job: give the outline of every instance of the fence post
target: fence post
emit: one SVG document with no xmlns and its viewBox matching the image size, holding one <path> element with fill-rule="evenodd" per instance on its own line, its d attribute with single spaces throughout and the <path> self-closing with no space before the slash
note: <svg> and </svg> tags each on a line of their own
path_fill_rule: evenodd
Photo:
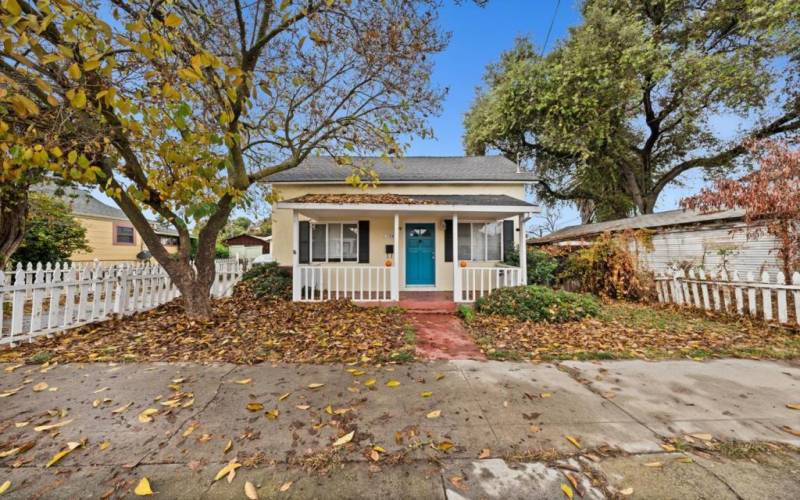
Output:
<svg viewBox="0 0 800 500">
<path fill-rule="evenodd" d="M 777 277 L 777 283 L 779 287 L 776 291 L 777 295 L 778 321 L 783 324 L 788 322 L 787 298 L 786 289 L 781 287 L 786 285 L 786 278 L 783 272 L 778 272 Z"/>
<path fill-rule="evenodd" d="M 666 301 L 664 297 L 663 288 L 663 282 L 662 278 L 664 273 L 658 272 L 655 277 L 656 289 L 659 303 L 665 303 Z"/>
<path fill-rule="evenodd" d="M 730 283 L 729 276 L 727 271 L 723 269 L 720 272 L 720 281 L 722 282 L 720 286 L 722 290 L 722 295 L 724 310 L 726 312 L 730 312 L 731 308 L 731 296 Z"/>
<path fill-rule="evenodd" d="M 795 319 L 797 324 L 800 325 L 800 290 L 794 290 L 793 292 L 795 311 Z M 794 272 L 792 276 L 792 285 L 796 286 L 800 286 L 800 272 Z"/>
<path fill-rule="evenodd" d="M 741 278 L 738 271 L 734 271 L 733 276 L 734 287 L 734 291 L 736 306 L 736 310 L 739 315 L 744 315 L 743 299 L 742 287 L 737 283 L 741 282 Z"/>
<path fill-rule="evenodd" d="M 711 281 L 712 294 L 714 309 L 719 312 L 722 308 L 720 290 L 719 277 L 718 273 L 716 276 L 712 273 L 710 277 Z"/>
<path fill-rule="evenodd" d="M 12 299 L 11 341 L 13 345 L 14 336 L 22 333 L 24 307 L 26 299 L 27 278 L 28 274 L 23 269 L 21 263 L 18 263 L 14 281 L 15 288 Z"/>
<path fill-rule="evenodd" d="M 87 319 L 88 311 L 88 294 L 90 285 L 89 278 L 89 273 L 88 266 L 82 266 L 79 273 L 78 282 L 79 291 L 77 321 L 82 322 Z"/>
<path fill-rule="evenodd" d="M 693 281 L 691 285 L 693 298 L 694 300 L 694 304 L 697 309 L 701 308 L 701 300 L 698 285 L 696 281 L 697 278 L 694 269 L 689 269 L 689 278 Z"/>
<path fill-rule="evenodd" d="M 757 315 L 756 288 L 749 286 L 747 291 L 748 295 L 748 306 L 749 312 L 752 317 L 756 317 Z M 747 281 L 752 284 L 756 282 L 754 273 L 752 271 L 747 273 Z"/>
<path fill-rule="evenodd" d="M 92 319 L 99 319 L 100 315 L 102 284 L 100 280 L 101 272 L 100 262 L 95 261 L 91 274 L 92 284 Z"/>
<path fill-rule="evenodd" d="M 114 281 L 113 279 L 115 266 L 104 268 L 101 272 L 103 283 L 104 294 L 103 311 L 102 316 L 104 319 L 109 317 L 112 311 L 113 305 L 113 297 Z"/>
<path fill-rule="evenodd" d="M 705 310 L 710 310 L 710 304 L 709 297 L 708 284 L 706 281 L 707 278 L 704 270 L 699 268 L 699 276 L 702 283 L 700 284 L 702 292 L 703 300 L 703 306 Z"/>
<path fill-rule="evenodd" d="M 75 290 L 78 278 L 75 265 L 73 264 L 69 266 L 69 268 L 64 270 L 63 277 L 65 288 L 65 298 L 64 311 L 62 323 L 63 326 L 70 326 L 73 322 L 74 312 Z"/>
<path fill-rule="evenodd" d="M 45 288 L 45 276 L 42 265 L 39 261 L 36 266 L 35 277 L 33 283 L 31 298 L 31 312 L 29 328 L 29 340 L 32 340 L 34 332 L 41 329 L 41 323 L 43 308 L 43 303 Z"/>
<path fill-rule="evenodd" d="M 60 298 L 62 290 L 62 277 L 61 264 L 58 262 L 52 272 L 50 280 L 50 296 L 48 316 L 48 330 L 55 330 L 59 326 L 58 319 L 58 314 L 60 306 Z"/>
<path fill-rule="evenodd" d="M 762 287 L 762 295 L 763 307 L 764 319 L 767 321 L 771 321 L 773 318 L 773 311 L 771 297 L 771 289 L 768 287 Z M 764 271 L 761 276 L 763 284 L 770 284 L 770 277 L 768 272 Z"/>
<path fill-rule="evenodd" d="M 677 305 L 681 305 L 684 303 L 681 289 L 681 285 L 678 279 L 679 277 L 679 272 L 673 269 L 672 274 L 672 287 L 674 296 L 674 300 Z"/>
</svg>

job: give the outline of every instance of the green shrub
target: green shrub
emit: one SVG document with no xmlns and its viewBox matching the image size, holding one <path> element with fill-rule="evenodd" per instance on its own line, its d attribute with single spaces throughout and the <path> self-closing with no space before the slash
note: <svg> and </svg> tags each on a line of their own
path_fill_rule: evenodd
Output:
<svg viewBox="0 0 800 500">
<path fill-rule="evenodd" d="M 250 282 L 253 290 L 257 297 L 263 297 L 289 300 L 292 295 L 292 278 L 289 269 L 279 267 L 276 261 L 264 264 L 258 264 L 254 266 L 243 275 L 242 280 Z"/>
<path fill-rule="evenodd" d="M 529 249 L 527 255 L 527 270 L 528 284 L 535 285 L 545 285 L 550 286 L 554 284 L 556 279 L 557 270 L 559 266 L 558 260 L 546 252 L 539 250 Z M 519 266 L 519 253 L 517 248 L 509 251 L 504 261 L 507 265 Z"/>
<path fill-rule="evenodd" d="M 514 287 L 498 289 L 476 301 L 475 308 L 480 314 L 495 314 L 515 317 L 519 319 L 538 322 L 559 323 L 570 321 L 579 320 L 586 317 L 595 316 L 600 312 L 601 305 L 597 299 L 591 295 L 574 293 L 554 290 L 543 286 L 531 285 L 522 287 Z"/>
<path fill-rule="evenodd" d="M 458 315 L 468 323 L 472 322 L 475 317 L 475 310 L 471 307 L 465 304 L 460 304 L 457 308 Z"/>
</svg>

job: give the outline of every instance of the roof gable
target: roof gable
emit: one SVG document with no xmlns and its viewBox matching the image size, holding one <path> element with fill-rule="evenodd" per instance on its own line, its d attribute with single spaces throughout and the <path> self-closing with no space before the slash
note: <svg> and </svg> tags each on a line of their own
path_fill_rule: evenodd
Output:
<svg viewBox="0 0 800 500">
<path fill-rule="evenodd" d="M 537 179 L 532 172 L 518 172 L 518 165 L 502 156 L 456 156 L 450 157 L 410 156 L 387 160 L 377 157 L 354 157 L 353 162 L 355 167 L 371 168 L 376 172 L 381 183 L 415 183 L 438 182 L 462 183 L 485 182 L 505 182 L 520 183 L 533 182 Z M 309 157 L 297 167 L 269 176 L 265 181 L 272 183 L 344 183 L 346 178 L 351 172 L 350 167 L 338 165 L 332 157 L 327 156 Z"/>
</svg>

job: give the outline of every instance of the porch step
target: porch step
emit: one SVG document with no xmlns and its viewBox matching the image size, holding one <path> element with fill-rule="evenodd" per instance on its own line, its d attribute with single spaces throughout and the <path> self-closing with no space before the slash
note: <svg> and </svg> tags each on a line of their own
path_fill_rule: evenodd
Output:
<svg viewBox="0 0 800 500">
<path fill-rule="evenodd" d="M 356 304 L 366 307 L 399 307 L 410 313 L 438 314 L 449 315 L 455 314 L 458 305 L 451 301 L 436 301 L 414 300 L 401 300 L 399 301 L 371 302 L 356 302 Z"/>
</svg>

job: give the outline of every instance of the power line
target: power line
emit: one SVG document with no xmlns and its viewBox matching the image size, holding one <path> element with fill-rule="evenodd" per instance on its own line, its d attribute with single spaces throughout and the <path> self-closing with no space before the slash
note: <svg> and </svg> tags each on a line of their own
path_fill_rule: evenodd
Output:
<svg viewBox="0 0 800 500">
<path fill-rule="evenodd" d="M 554 25 L 554 22 L 558 12 L 560 4 L 560 0 L 557 0 L 553 15 L 551 19 L 542 50 L 541 56 L 543 57 Z"/>
</svg>

